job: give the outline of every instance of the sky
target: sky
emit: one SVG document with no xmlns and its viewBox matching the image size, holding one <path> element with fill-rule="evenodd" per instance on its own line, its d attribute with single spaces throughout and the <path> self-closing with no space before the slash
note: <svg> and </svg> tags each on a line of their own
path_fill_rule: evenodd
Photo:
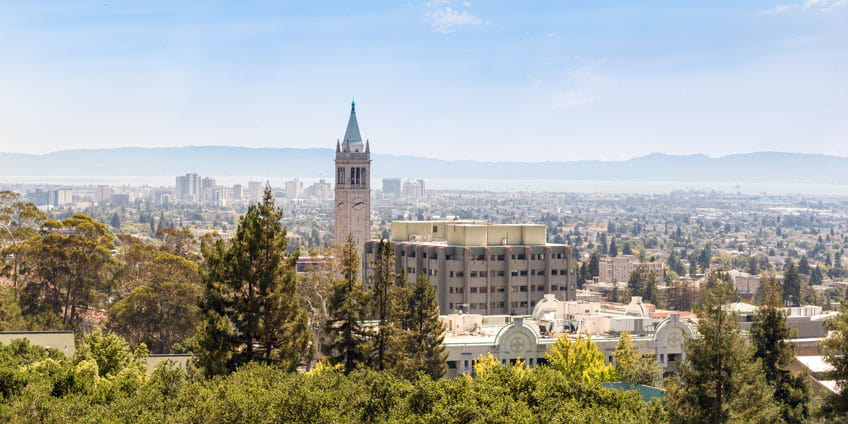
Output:
<svg viewBox="0 0 848 424">
<path fill-rule="evenodd" d="M 376 153 L 493 161 L 622 160 L 651 153 L 723 155 L 764 150 L 848 155 L 848 0 L 705 1 L 505 0 L 355 1 L 152 0 L 148 1 L 4 0 L 0 4 L 0 152 L 43 153 L 66 149 L 138 146 L 233 145 L 251 147 L 333 147 L 345 130 L 351 99 L 356 100 L 360 129 Z"/>
</svg>

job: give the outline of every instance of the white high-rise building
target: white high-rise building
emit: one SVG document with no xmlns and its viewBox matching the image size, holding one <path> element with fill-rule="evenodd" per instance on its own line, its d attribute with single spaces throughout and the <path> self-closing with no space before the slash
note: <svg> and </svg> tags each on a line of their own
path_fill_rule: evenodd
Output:
<svg viewBox="0 0 848 424">
<path fill-rule="evenodd" d="M 201 201 L 201 177 L 197 174 L 189 173 L 184 176 L 176 176 L 176 196 L 179 201 L 192 203 Z"/>
<path fill-rule="evenodd" d="M 248 194 L 250 203 L 256 203 L 261 201 L 263 196 L 264 188 L 262 182 L 253 181 L 248 182 Z"/>
<path fill-rule="evenodd" d="M 293 180 L 285 182 L 286 199 L 297 199 L 302 197 L 303 191 L 303 182 L 296 178 Z"/>
</svg>

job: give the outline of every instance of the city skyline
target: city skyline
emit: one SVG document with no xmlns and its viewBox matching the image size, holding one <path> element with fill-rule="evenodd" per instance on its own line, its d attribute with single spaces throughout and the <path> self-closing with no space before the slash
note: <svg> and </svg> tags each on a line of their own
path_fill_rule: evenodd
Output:
<svg viewBox="0 0 848 424">
<path fill-rule="evenodd" d="M 5 59 L 0 82 L 6 101 L 0 103 L 0 152 L 43 153 L 66 149 L 134 146 L 233 145 L 249 147 L 325 147 L 341 137 L 349 100 L 356 99 L 370 139 L 381 147 L 374 153 L 482 160 L 622 160 L 650 153 L 722 155 L 763 150 L 848 155 L 848 121 L 841 116 L 848 103 L 848 89 L 844 23 L 848 9 L 844 0 L 810 0 L 803 2 L 719 2 L 701 6 L 669 2 L 518 5 L 488 1 L 371 2 L 367 4 L 247 2 L 236 6 L 221 2 L 147 3 L 143 8 L 115 2 L 93 5 L 81 2 L 7 2 L 3 7 L 0 48 Z"/>
</svg>

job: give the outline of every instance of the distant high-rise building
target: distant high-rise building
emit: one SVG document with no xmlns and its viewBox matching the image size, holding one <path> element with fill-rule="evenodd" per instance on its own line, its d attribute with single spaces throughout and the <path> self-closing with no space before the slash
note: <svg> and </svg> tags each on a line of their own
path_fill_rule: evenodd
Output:
<svg viewBox="0 0 848 424">
<path fill-rule="evenodd" d="M 367 140 L 363 143 L 359 129 L 355 111 L 355 104 L 352 103 L 349 119 L 342 144 L 337 141 L 335 162 L 336 174 L 334 223 L 335 227 L 334 240 L 336 244 L 344 244 L 350 234 L 353 238 L 362 257 L 364 243 L 371 239 L 370 204 L 370 147 Z"/>
<path fill-rule="evenodd" d="M 399 198 L 401 195 L 401 191 L 402 183 L 400 178 L 384 178 L 382 181 L 382 189 L 383 195 L 388 197 Z"/>
<path fill-rule="evenodd" d="M 52 190 L 49 193 L 48 203 L 53 206 L 60 207 L 72 203 L 72 198 L 73 190 L 69 188 L 62 188 L 58 189 Z"/>
<path fill-rule="evenodd" d="M 296 178 L 294 180 L 288 181 L 285 184 L 286 198 L 291 199 L 295 199 L 300 198 L 303 193 L 303 182 Z"/>
<path fill-rule="evenodd" d="M 96 189 L 95 196 L 95 201 L 99 204 L 103 204 L 110 201 L 113 193 L 111 186 L 107 185 L 98 185 Z"/>
<path fill-rule="evenodd" d="M 37 206 L 44 206 L 50 204 L 50 192 L 40 189 L 34 189 L 36 190 L 27 192 L 26 196 L 26 200 L 31 203 Z"/>
<path fill-rule="evenodd" d="M 235 202 L 241 201 L 244 196 L 244 188 L 241 184 L 237 184 L 232 187 L 232 192 L 231 190 L 232 195 L 231 197 Z"/>
<path fill-rule="evenodd" d="M 403 184 L 402 189 L 402 193 L 403 197 L 413 199 L 417 199 L 423 197 L 423 189 L 420 182 L 424 180 L 406 180 Z"/>
<path fill-rule="evenodd" d="M 214 192 L 216 187 L 216 182 L 215 178 L 209 177 L 204 177 L 201 181 L 200 197 L 203 201 L 210 202 L 214 202 L 214 198 L 215 196 Z"/>
<path fill-rule="evenodd" d="M 308 187 L 305 191 L 306 194 L 314 197 L 320 201 L 325 201 L 330 199 L 330 195 L 332 191 L 332 185 L 323 179 L 318 182 L 314 183 Z"/>
<path fill-rule="evenodd" d="M 250 203 L 256 203 L 262 200 L 264 189 L 262 182 L 252 181 L 248 182 L 248 194 Z"/>
<path fill-rule="evenodd" d="M 184 176 L 176 176 L 176 196 L 179 201 L 186 202 L 199 202 L 201 199 L 201 177 L 197 174 L 189 173 Z"/>
</svg>

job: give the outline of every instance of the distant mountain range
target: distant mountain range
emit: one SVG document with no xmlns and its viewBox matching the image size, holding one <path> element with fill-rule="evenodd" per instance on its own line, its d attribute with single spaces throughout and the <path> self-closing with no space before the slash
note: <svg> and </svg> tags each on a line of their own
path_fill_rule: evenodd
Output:
<svg viewBox="0 0 848 424">
<path fill-rule="evenodd" d="M 848 184 L 848 158 L 828 155 L 769 152 L 756 152 L 713 158 L 703 155 L 670 155 L 655 153 L 625 161 L 495 162 L 462 160 L 454 161 L 408 156 L 373 154 L 372 175 L 379 177 L 528 180 L 597 180 L 664 181 L 778 182 Z M 217 146 L 191 146 L 185 147 L 66 150 L 40 155 L 0 153 L 0 176 L 170 176 L 192 172 L 212 176 L 262 176 L 269 177 L 292 176 L 329 178 L 333 173 L 334 149 L 308 148 L 252 148 Z"/>
</svg>

